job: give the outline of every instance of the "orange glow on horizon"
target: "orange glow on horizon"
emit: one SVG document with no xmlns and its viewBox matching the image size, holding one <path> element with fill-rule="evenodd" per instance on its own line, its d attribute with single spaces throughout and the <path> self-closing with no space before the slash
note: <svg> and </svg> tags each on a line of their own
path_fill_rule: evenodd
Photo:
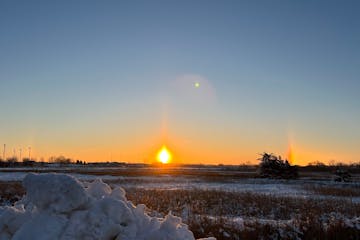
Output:
<svg viewBox="0 0 360 240">
<path fill-rule="evenodd" d="M 160 163 L 164 164 L 168 164 L 170 163 L 172 158 L 172 154 L 170 152 L 166 147 L 167 146 L 163 146 L 160 151 L 159 151 L 157 155 L 157 159 Z"/>
<path fill-rule="evenodd" d="M 91 142 L 84 138 L 75 139 L 68 145 L 66 139 L 59 138 L 57 142 L 46 142 L 36 141 L 29 143 L 22 143 L 17 145 L 22 146 L 22 157 L 27 156 L 28 152 L 25 146 L 31 146 L 31 157 L 37 161 L 48 161 L 49 157 L 62 155 L 71 159 L 84 161 L 88 163 L 95 162 L 119 162 L 134 163 L 157 164 L 163 167 L 184 164 L 215 164 L 236 165 L 248 163 L 253 164 L 258 164 L 257 157 L 257 153 L 269 149 L 269 151 L 280 155 L 289 161 L 290 164 L 303 166 L 313 162 L 322 162 L 326 164 L 330 162 L 352 163 L 358 161 L 353 158 L 354 153 L 340 150 L 335 148 L 330 149 L 322 142 L 315 144 L 309 140 L 296 137 L 294 133 L 290 134 L 287 139 L 283 139 L 282 144 L 268 144 L 268 142 L 263 143 L 256 138 L 248 140 L 248 138 L 241 139 L 231 135 L 226 139 L 227 134 L 223 136 L 221 132 L 217 133 L 216 138 L 205 132 L 205 139 L 197 135 L 182 136 L 181 133 L 192 126 L 188 126 L 170 131 L 167 130 L 166 124 L 163 124 L 151 132 L 133 134 L 125 137 L 123 136 L 109 140 L 101 136 L 95 138 L 91 138 Z M 12 149 L 16 147 L 15 143 L 8 142 L 6 156 L 10 156 Z M 20 150 L 16 149 L 17 156 Z"/>
</svg>

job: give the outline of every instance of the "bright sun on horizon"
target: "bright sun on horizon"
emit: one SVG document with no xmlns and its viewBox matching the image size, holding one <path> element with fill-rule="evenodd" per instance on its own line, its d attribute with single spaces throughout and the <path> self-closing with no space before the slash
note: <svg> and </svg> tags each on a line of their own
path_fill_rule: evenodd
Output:
<svg viewBox="0 0 360 240">
<path fill-rule="evenodd" d="M 159 151 L 157 155 L 157 159 L 160 163 L 165 164 L 167 164 L 171 162 L 172 156 L 170 152 L 166 147 L 167 146 L 163 146 Z"/>
</svg>

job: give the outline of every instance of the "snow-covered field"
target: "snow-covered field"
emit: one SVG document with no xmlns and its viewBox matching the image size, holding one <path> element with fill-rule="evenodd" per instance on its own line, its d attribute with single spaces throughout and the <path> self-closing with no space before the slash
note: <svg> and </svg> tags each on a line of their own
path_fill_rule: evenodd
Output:
<svg viewBox="0 0 360 240">
<path fill-rule="evenodd" d="M 360 188 L 360 182 L 341 183 L 332 181 L 323 181 L 307 179 L 297 180 L 279 180 L 254 178 L 246 179 L 240 179 L 224 181 L 209 181 L 193 177 L 169 176 L 148 176 L 132 177 L 126 176 L 96 175 L 73 173 L 68 173 L 68 175 L 72 176 L 83 182 L 90 181 L 101 178 L 104 181 L 109 183 L 113 186 L 119 186 L 127 188 L 138 188 L 151 189 L 172 190 L 191 189 L 214 190 L 218 190 L 236 192 L 250 192 L 283 196 L 311 198 L 323 198 L 322 194 L 314 194 L 314 192 L 308 190 L 307 186 L 329 187 L 340 188 Z M 22 181 L 29 172 L 0 172 L 0 181 Z M 352 196 L 351 201 L 360 203 L 360 196 Z M 337 198 L 338 196 L 327 195 L 327 197 Z"/>
<path fill-rule="evenodd" d="M 75 207 L 69 212 L 62 213 L 63 205 L 57 206 L 57 201 L 72 201 L 64 185 L 65 180 L 31 180 L 29 186 L 28 173 L 20 170 L 16 172 L 0 172 L 0 181 L 6 189 L 0 191 L 2 204 L 7 205 L 0 214 L 0 228 L 3 233 L 0 239 L 16 235 L 19 230 L 31 226 L 26 229 L 37 229 L 34 225 L 44 220 L 56 225 L 55 230 L 45 234 L 60 239 L 115 239 L 112 230 L 108 232 L 108 225 L 115 226 L 118 239 L 189 239 L 205 237 L 215 237 L 219 240 L 224 239 L 333 239 L 341 239 L 360 238 L 360 182 L 340 183 L 329 180 L 317 180 L 305 178 L 297 180 L 273 180 L 254 178 L 226 178 L 214 179 L 197 176 L 163 174 L 147 176 L 123 176 L 108 174 L 109 169 L 104 169 L 104 174 L 84 174 L 73 172 L 69 173 L 81 187 L 84 193 L 83 197 L 90 199 L 87 204 Z M 134 230 L 125 231 L 118 215 L 123 215 L 120 205 L 116 205 L 118 201 L 123 201 L 130 210 L 131 219 L 144 219 L 157 222 L 154 228 L 143 228 L 144 220 L 139 220 Z M 31 191 L 37 196 L 39 189 L 47 189 L 44 197 L 51 195 L 56 196 L 55 190 L 60 188 L 62 197 L 47 200 L 31 197 Z M 12 207 L 8 207 L 25 193 L 18 181 L 23 181 L 28 195 Z M 181 233 L 164 234 L 160 232 L 165 228 L 169 231 L 179 228 Z M 131 200 L 135 207 L 125 199 L 124 191 L 118 189 L 126 189 L 126 199 Z M 97 224 L 102 225 L 96 230 L 88 230 L 87 227 L 94 229 Z M 15 200 L 9 198 L 15 194 L 19 194 Z M 96 223 L 98 218 L 105 224 Z M 54 214 L 62 217 L 53 219 Z M 182 222 L 188 225 L 191 233 Z M 39 220 L 45 214 L 51 214 Z M 65 203 L 66 207 L 73 203 Z M 156 235 L 144 234 L 150 232 Z M 106 216 L 111 212 L 111 217 Z M 111 238 L 106 237 L 109 233 Z M 99 178 L 107 184 L 102 183 Z"/>
</svg>

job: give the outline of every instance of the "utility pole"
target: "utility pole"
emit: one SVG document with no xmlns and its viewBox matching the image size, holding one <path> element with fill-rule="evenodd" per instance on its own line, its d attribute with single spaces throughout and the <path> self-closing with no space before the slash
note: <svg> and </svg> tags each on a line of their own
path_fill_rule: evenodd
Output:
<svg viewBox="0 0 360 240">
<path fill-rule="evenodd" d="M 31 147 L 27 148 L 29 149 L 29 160 L 31 160 Z"/>
<path fill-rule="evenodd" d="M 19 152 L 19 160 L 20 162 L 22 160 L 21 156 L 22 158 L 21 154 L 22 156 L 22 149 L 20 147 Z"/>
</svg>

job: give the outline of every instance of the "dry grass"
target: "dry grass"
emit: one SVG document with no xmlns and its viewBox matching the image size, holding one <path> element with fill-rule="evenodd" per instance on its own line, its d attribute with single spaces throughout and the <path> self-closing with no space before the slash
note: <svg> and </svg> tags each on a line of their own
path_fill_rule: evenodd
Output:
<svg viewBox="0 0 360 240">
<path fill-rule="evenodd" d="M 127 190 L 127 198 L 135 203 L 144 203 L 150 208 L 151 214 L 163 216 L 170 211 L 177 215 L 182 216 L 184 220 L 197 237 L 206 235 L 215 237 L 219 240 L 226 239 L 267 239 L 271 236 L 275 239 L 326 239 L 360 239 L 360 231 L 355 228 L 348 227 L 343 222 L 345 218 L 352 218 L 360 216 L 360 204 L 355 204 L 348 200 L 321 199 L 282 197 L 262 194 L 199 190 L 153 190 L 132 188 Z M 244 220 L 244 226 L 239 226 L 231 217 L 241 216 Z"/>
<path fill-rule="evenodd" d="M 359 186 L 354 187 L 350 186 L 340 186 L 342 187 L 336 186 L 328 186 L 310 185 L 306 185 L 302 187 L 304 188 L 304 190 L 311 192 L 318 195 L 330 196 L 349 197 L 360 197 L 360 190 Z"/>
<path fill-rule="evenodd" d="M 311 215 L 320 215 L 331 212 L 336 212 L 352 217 L 360 215 L 360 205 L 344 200 L 329 199 L 323 200 L 309 198 L 285 197 L 263 194 L 247 192 L 228 192 L 216 190 L 202 190 L 198 189 L 190 190 L 164 190 L 150 189 L 128 188 L 126 190 L 128 199 L 136 203 L 144 203 L 151 209 L 158 212 L 166 213 L 170 210 L 177 213 L 181 213 L 186 206 L 192 214 L 196 214 L 216 216 L 233 216 L 260 217 L 270 219 L 289 219 L 296 215 L 307 213 L 311 213 Z"/>
<path fill-rule="evenodd" d="M 13 203 L 21 199 L 24 194 L 25 194 L 25 190 L 22 185 L 21 182 L 0 182 L 0 204 Z"/>
<path fill-rule="evenodd" d="M 195 237 L 212 236 L 216 237 L 219 240 L 237 240 L 241 239 L 245 240 L 260 239 L 272 239 L 291 240 L 295 239 L 314 240 L 321 240 L 326 239 L 330 240 L 355 239 L 360 239 L 360 231 L 356 228 L 347 226 L 342 220 L 337 220 L 327 227 L 324 227 L 322 222 L 317 219 L 312 221 L 304 222 L 296 222 L 293 224 L 284 224 L 280 223 L 276 224 L 270 223 L 264 223 L 260 221 L 254 221 L 244 222 L 244 226 L 242 227 L 221 217 L 215 219 L 206 217 L 199 217 L 194 221 L 187 222 Z"/>
</svg>

